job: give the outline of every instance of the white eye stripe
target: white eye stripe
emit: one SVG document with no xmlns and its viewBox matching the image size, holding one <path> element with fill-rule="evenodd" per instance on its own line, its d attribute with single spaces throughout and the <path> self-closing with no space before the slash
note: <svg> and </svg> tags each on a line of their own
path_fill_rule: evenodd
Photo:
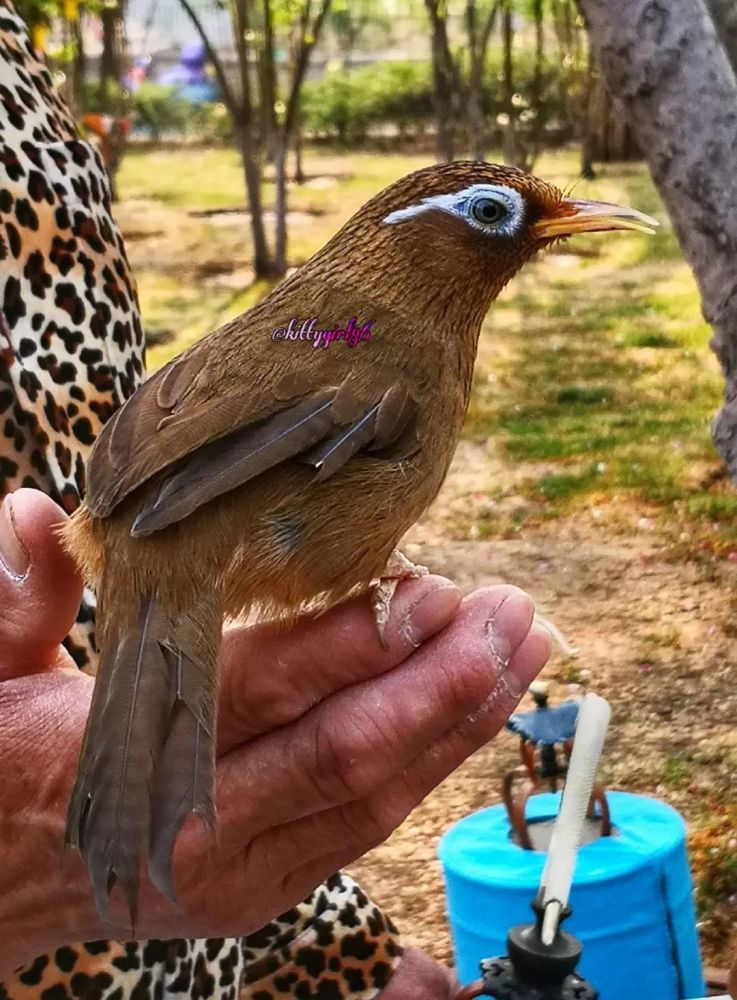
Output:
<svg viewBox="0 0 737 1000">
<path fill-rule="evenodd" d="M 469 211 L 471 204 L 479 198 L 485 197 L 506 204 L 509 214 L 508 219 L 494 227 L 493 232 L 505 235 L 513 235 L 521 227 L 525 212 L 524 200 L 518 191 L 505 185 L 476 184 L 451 194 L 436 195 L 424 199 L 419 203 L 391 212 L 383 221 L 387 224 L 395 224 L 405 221 L 430 210 L 441 210 L 460 217 L 479 230 L 489 229 L 472 218 Z"/>
</svg>

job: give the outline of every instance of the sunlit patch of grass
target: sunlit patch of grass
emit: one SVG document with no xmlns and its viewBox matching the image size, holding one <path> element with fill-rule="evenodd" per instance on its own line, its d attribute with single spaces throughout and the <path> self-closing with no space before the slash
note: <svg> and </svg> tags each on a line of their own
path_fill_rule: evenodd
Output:
<svg viewBox="0 0 737 1000">
<path fill-rule="evenodd" d="M 661 777 L 661 782 L 669 788 L 678 789 L 684 788 L 693 780 L 694 770 L 694 764 L 690 761 L 680 756 L 668 756 L 663 763 Z"/>
<path fill-rule="evenodd" d="M 703 483 L 693 476 L 695 466 L 717 462 L 708 427 L 722 400 L 722 382 L 717 362 L 707 347 L 711 332 L 701 314 L 698 292 L 690 272 L 681 257 L 663 209 L 645 170 L 637 165 L 610 168 L 596 181 L 577 190 L 578 195 L 633 205 L 664 222 L 656 237 L 638 233 L 588 236 L 540 259 L 517 278 L 489 316 L 481 339 L 480 365 L 495 377 L 477 377 L 466 427 L 468 437 L 495 438 L 519 473 L 530 470 L 519 491 L 530 504 L 529 518 L 560 516 L 583 507 L 625 501 L 643 505 L 659 525 L 679 524 L 689 531 L 668 530 L 673 537 L 688 536 L 694 544 L 717 551 L 733 543 L 737 495 L 727 483 Z"/>
<path fill-rule="evenodd" d="M 607 404 L 613 395 L 613 390 L 605 387 L 595 387 L 569 386 L 561 389 L 557 392 L 556 401 L 560 404 L 576 404 L 587 406 L 603 403 Z"/>
<path fill-rule="evenodd" d="M 621 346 L 639 348 L 671 348 L 679 346 L 678 340 L 665 334 L 653 331 L 654 332 L 631 332 L 625 335 L 619 342 Z"/>
<path fill-rule="evenodd" d="M 238 154 L 234 149 L 216 149 L 140 151 L 131 149 L 123 159 L 118 176 L 118 186 L 121 199 L 143 198 L 153 200 L 184 209 L 201 210 L 243 207 L 245 203 L 243 172 Z M 267 189 L 264 196 L 267 204 L 274 196 Z"/>
<path fill-rule="evenodd" d="M 138 279 L 140 303 L 146 327 L 159 335 L 171 334 L 147 350 L 147 366 L 149 370 L 155 370 L 205 335 L 254 305 L 269 289 L 265 283 L 253 284 L 244 290 L 212 289 L 203 290 L 179 283 L 173 278 L 146 272 Z"/>
<path fill-rule="evenodd" d="M 589 491 L 596 482 L 596 467 L 589 467 L 578 473 L 569 473 L 547 474 L 525 488 L 526 495 L 533 497 L 537 495 L 542 497 L 549 501 L 562 501 Z"/>
</svg>

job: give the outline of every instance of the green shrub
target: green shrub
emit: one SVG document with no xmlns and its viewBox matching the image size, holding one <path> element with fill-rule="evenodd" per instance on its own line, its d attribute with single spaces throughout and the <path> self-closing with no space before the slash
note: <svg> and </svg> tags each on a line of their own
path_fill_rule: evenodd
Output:
<svg viewBox="0 0 737 1000">
<path fill-rule="evenodd" d="M 154 140 L 158 140 L 163 133 L 170 132 L 185 134 L 189 131 L 193 114 L 193 107 L 191 103 L 179 97 L 175 87 L 146 82 L 137 90 L 130 95 L 130 106 L 134 127 L 146 130 Z"/>
<path fill-rule="evenodd" d="M 307 129 L 319 136 L 328 136 L 344 143 L 360 141 L 365 136 L 368 125 L 367 110 L 354 76 L 346 76 L 341 73 L 329 73 L 319 82 L 305 84 L 302 99 L 302 119 Z"/>
<path fill-rule="evenodd" d="M 360 142 L 371 128 L 393 125 L 402 133 L 421 128 L 432 119 L 432 90 L 428 64 L 403 61 L 379 63 L 357 70 L 348 75 L 341 71 L 328 73 L 322 80 L 306 84 L 303 91 L 302 116 L 305 128 L 320 137 L 329 137 L 344 143 Z"/>
<path fill-rule="evenodd" d="M 361 142 L 372 128 L 394 126 L 401 136 L 416 133 L 434 121 L 432 77 L 429 61 L 389 61 L 361 68 L 348 75 L 341 71 L 330 72 L 321 80 L 306 84 L 303 93 L 303 121 L 306 129 L 317 136 L 335 139 L 343 143 Z M 516 55 L 513 110 L 518 135 L 541 135 L 548 129 L 567 129 L 576 114 L 575 103 L 578 99 L 578 76 L 571 70 L 562 68 L 557 60 L 544 61 L 537 76 L 533 53 L 522 52 Z M 484 85 L 481 98 L 489 136 L 499 131 L 497 117 L 506 111 L 503 101 L 501 51 L 494 49 L 488 52 Z M 468 69 L 465 58 L 460 58 L 461 79 L 468 80 Z"/>
</svg>

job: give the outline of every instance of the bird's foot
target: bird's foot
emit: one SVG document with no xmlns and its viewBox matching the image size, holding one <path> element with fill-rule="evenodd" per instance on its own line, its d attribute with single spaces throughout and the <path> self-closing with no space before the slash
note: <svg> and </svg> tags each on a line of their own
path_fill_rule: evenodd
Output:
<svg viewBox="0 0 737 1000">
<path fill-rule="evenodd" d="M 390 556 L 383 574 L 373 588 L 371 601 L 380 642 L 384 648 L 388 647 L 385 631 L 389 616 L 391 601 L 399 582 L 404 579 L 421 577 L 428 573 L 427 567 L 414 564 L 398 550 L 394 550 Z"/>
</svg>

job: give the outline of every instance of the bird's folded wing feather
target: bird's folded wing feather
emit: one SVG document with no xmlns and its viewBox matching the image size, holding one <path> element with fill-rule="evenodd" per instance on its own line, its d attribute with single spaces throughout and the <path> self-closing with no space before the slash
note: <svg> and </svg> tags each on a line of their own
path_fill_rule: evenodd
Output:
<svg viewBox="0 0 737 1000">
<path fill-rule="evenodd" d="M 139 512 L 133 527 L 134 535 L 148 535 L 180 520 L 211 500 L 237 487 L 286 460 L 296 458 L 315 467 L 317 479 L 326 479 L 361 449 L 380 458 L 399 460 L 417 450 L 417 404 L 395 371 L 374 371 L 369 382 L 360 369 L 326 371 L 321 384 L 308 386 L 298 374 L 286 375 L 266 389 L 257 386 L 215 393 L 191 391 L 201 369 L 195 352 L 162 370 L 146 382 L 106 426 L 95 447 L 89 463 L 87 504 L 94 515 L 104 517 L 141 485 L 156 476 L 159 486 Z"/>
</svg>

